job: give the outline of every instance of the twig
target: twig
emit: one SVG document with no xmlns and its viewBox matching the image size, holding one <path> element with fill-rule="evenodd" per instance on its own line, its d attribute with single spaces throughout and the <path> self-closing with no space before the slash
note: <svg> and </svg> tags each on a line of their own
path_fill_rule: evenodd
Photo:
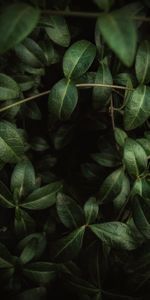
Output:
<svg viewBox="0 0 150 300">
<path fill-rule="evenodd" d="M 102 87 L 111 88 L 124 90 L 128 90 L 133 91 L 134 89 L 123 86 L 115 85 L 104 84 L 92 83 L 82 83 L 80 84 L 76 84 L 76 87 L 82 88 L 83 87 Z"/>
<path fill-rule="evenodd" d="M 101 14 L 102 13 L 90 12 L 84 12 L 76 11 L 60 10 L 43 10 L 42 13 L 44 14 L 53 15 L 57 15 L 69 17 L 73 17 L 90 18 L 96 18 L 100 16 Z M 141 16 L 135 16 L 133 17 L 132 18 L 132 19 L 141 21 L 146 22 L 150 22 L 150 18 L 149 17 Z"/>
<path fill-rule="evenodd" d="M 113 103 L 112 94 L 110 97 L 110 111 L 112 123 L 113 132 L 115 129 L 115 125 L 114 116 L 114 112 Z"/>
</svg>

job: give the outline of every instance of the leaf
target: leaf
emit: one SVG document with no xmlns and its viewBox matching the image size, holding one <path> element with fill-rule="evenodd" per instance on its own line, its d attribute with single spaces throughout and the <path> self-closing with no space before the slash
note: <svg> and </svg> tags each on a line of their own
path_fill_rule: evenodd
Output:
<svg viewBox="0 0 150 300">
<path fill-rule="evenodd" d="M 39 9 L 31 6 L 25 3 L 17 3 L 15 4 L 9 5 L 4 8 L 0 16 L 0 26 L 1 30 L 0 43 L 0 53 L 3 53 L 12 48 L 18 44 L 30 34 L 35 27 L 39 19 Z"/>
<path fill-rule="evenodd" d="M 26 64 L 32 67 L 41 67 L 47 64 L 47 61 L 43 51 L 39 45 L 32 39 L 30 38 L 26 38 L 23 42 L 15 47 L 15 50 L 16 54 L 21 61 Z"/>
<path fill-rule="evenodd" d="M 150 88 L 144 85 L 140 85 L 130 94 L 129 98 L 125 107 L 124 116 L 124 125 L 126 130 L 131 130 L 136 128 L 143 124 L 150 115 L 150 105 L 149 101 L 150 93 Z"/>
<path fill-rule="evenodd" d="M 34 300 L 32 299 L 41 300 L 45 300 L 46 298 L 46 296 L 47 292 L 45 287 L 35 287 L 37 288 L 27 289 L 18 295 L 17 296 L 17 300 Z"/>
<path fill-rule="evenodd" d="M 56 241 L 53 245 L 51 249 L 52 255 L 55 260 L 63 262 L 68 261 L 72 259 L 77 256 L 82 247 L 83 239 L 85 230 L 85 226 L 83 226 L 78 229 L 75 230 L 68 235 L 61 239 Z"/>
<path fill-rule="evenodd" d="M 120 192 L 117 196 L 113 201 L 113 204 L 115 208 L 117 211 L 121 209 L 126 201 L 128 196 L 129 196 L 130 188 L 130 182 L 127 176 L 124 174 L 122 186 L 122 188 Z"/>
<path fill-rule="evenodd" d="M 40 257 L 43 253 L 46 247 L 47 241 L 46 242 L 46 237 L 44 233 L 33 233 L 31 234 L 26 236 L 20 241 L 19 242 L 17 246 L 18 251 L 22 253 L 23 253 L 24 249 L 26 249 L 31 242 L 36 241 L 36 250 L 34 254 L 34 259 L 39 259 Z"/>
<path fill-rule="evenodd" d="M 31 264 L 30 264 L 23 269 L 23 272 L 24 276 L 28 278 L 32 281 L 38 284 L 43 285 L 50 283 L 56 277 L 57 271 L 57 267 L 55 264 L 47 262 L 36 262 Z"/>
<path fill-rule="evenodd" d="M 84 206 L 84 210 L 86 222 L 86 224 L 91 224 L 95 222 L 97 218 L 99 210 L 99 206 L 96 200 L 96 198 L 92 197 L 91 197 L 85 202 Z"/>
<path fill-rule="evenodd" d="M 22 252 L 20 256 L 20 260 L 22 264 L 24 264 L 28 263 L 34 258 L 36 254 L 36 250 L 38 245 L 37 239 L 36 238 L 32 238 L 29 242 L 25 247 Z"/>
<path fill-rule="evenodd" d="M 57 182 L 53 182 L 43 187 L 37 189 L 32 192 L 20 205 L 22 207 L 27 209 L 36 210 L 45 209 L 55 204 L 56 200 L 57 193 L 62 189 L 62 182 L 60 181 L 55 181 Z"/>
<path fill-rule="evenodd" d="M 144 172 L 147 168 L 147 156 L 144 150 L 141 145 L 134 140 L 130 138 L 127 138 L 125 143 L 124 150 L 124 163 L 127 170 L 130 176 L 137 177 Z"/>
<path fill-rule="evenodd" d="M 144 214 L 143 210 L 140 203 L 140 201 L 137 197 L 137 199 L 133 199 L 133 209 L 132 211 L 133 215 L 133 219 L 136 226 L 140 232 L 146 239 L 150 239 L 150 224 L 146 218 Z"/>
<path fill-rule="evenodd" d="M 15 206 L 13 202 L 13 196 L 5 184 L 1 181 L 0 182 L 0 204 L 2 207 L 9 208 L 14 208 Z"/>
<path fill-rule="evenodd" d="M 96 49 L 94 45 L 90 42 L 86 40 L 81 40 L 76 42 L 69 47 L 65 53 L 63 60 L 63 70 L 65 77 L 75 79 L 81 76 L 88 70 L 92 63 L 95 57 L 96 53 Z"/>
<path fill-rule="evenodd" d="M 11 189 L 13 192 L 16 188 L 17 189 L 19 190 L 19 194 L 20 196 L 25 195 L 32 191 L 35 187 L 35 172 L 32 164 L 29 160 L 25 160 L 23 161 L 18 163 L 15 167 L 12 173 L 11 180 Z"/>
<path fill-rule="evenodd" d="M 53 140 L 53 143 L 56 150 L 60 150 L 66 146 L 71 142 L 73 135 L 73 128 L 74 130 L 73 126 L 71 126 L 67 124 L 65 124 L 58 128 L 58 129 L 55 133 Z"/>
<path fill-rule="evenodd" d="M 143 40 L 145 41 L 142 41 L 139 47 L 136 55 L 136 59 L 135 66 L 136 76 L 139 82 L 139 83 L 144 84 L 144 83 L 147 84 L 150 82 L 150 42 L 147 40 Z"/>
<path fill-rule="evenodd" d="M 93 90 L 93 107 L 98 110 L 102 108 L 107 105 L 110 98 L 109 98 L 111 94 L 112 90 L 112 88 L 106 87 L 94 87 Z M 102 61 L 101 60 L 100 65 L 96 74 L 95 83 L 100 84 L 112 85 L 113 83 L 112 75 L 111 74 L 110 70 L 106 61 Z"/>
<path fill-rule="evenodd" d="M 18 131 L 17 130 L 14 125 L 7 121 L 1 121 L 0 124 L 0 159 L 6 163 L 8 162 L 11 163 L 16 163 L 20 160 L 24 153 L 24 146 L 23 141 Z"/>
<path fill-rule="evenodd" d="M 127 137 L 127 135 L 125 131 L 124 131 L 120 128 L 115 127 L 114 132 L 115 139 L 117 143 L 120 147 L 123 147 L 125 143 L 125 141 Z"/>
<path fill-rule="evenodd" d="M 25 211 L 17 207 L 16 206 L 15 213 L 15 218 L 14 222 L 15 234 L 20 238 L 30 233 L 35 231 L 35 222 L 33 218 Z"/>
<path fill-rule="evenodd" d="M 84 224 L 84 217 L 82 208 L 77 204 L 75 200 L 64 194 L 60 193 L 57 196 L 56 206 L 58 215 L 62 223 L 68 228 L 76 228 Z"/>
<path fill-rule="evenodd" d="M 31 140 L 31 148 L 35 151 L 37 151 L 42 152 L 47 150 L 48 148 L 49 150 L 49 145 L 45 139 L 41 137 L 37 137 L 39 136 L 35 137 Z"/>
<path fill-rule="evenodd" d="M 19 86 L 14 79 L 13 79 L 9 76 L 5 74 L 1 73 L 0 74 L 0 101 L 15 99 L 15 98 L 19 97 L 20 94 L 20 90 Z"/>
<path fill-rule="evenodd" d="M 115 221 L 113 222 L 109 222 L 100 224 L 96 224 L 92 225 L 89 226 L 93 233 L 103 242 L 107 244 L 111 247 L 121 249 L 132 250 L 137 248 L 138 246 L 133 234 L 133 233 L 129 226 L 125 224 L 120 222 Z"/>
<path fill-rule="evenodd" d="M 78 295 L 83 295 L 87 294 L 92 296 L 99 292 L 99 291 L 98 287 L 90 282 L 87 281 L 81 278 L 76 276 L 72 276 L 71 274 L 67 274 L 69 275 L 65 275 L 65 281 L 67 285 L 71 288 L 71 292 L 72 290 Z M 91 299 L 90 297 L 89 299 Z M 93 300 L 93 297 L 92 298 Z"/>
<path fill-rule="evenodd" d="M 111 153 L 113 154 L 105 152 L 104 152 L 98 152 L 100 153 L 95 153 L 91 154 L 91 158 L 100 165 L 106 167 L 114 167 L 120 164 L 120 161 L 119 163 L 118 159 L 115 154 Z"/>
<path fill-rule="evenodd" d="M 67 81 L 66 79 L 62 79 L 59 81 L 53 86 L 51 91 L 49 95 L 48 105 L 49 107 L 49 112 L 59 119 L 61 120 L 65 120 L 69 119 L 77 104 L 78 96 L 78 92 L 76 87 L 74 83 L 69 80 Z"/>
<path fill-rule="evenodd" d="M 145 151 L 148 157 L 149 155 L 150 157 L 150 141 L 148 139 L 144 138 L 139 138 L 135 140 L 142 146 Z"/>
<path fill-rule="evenodd" d="M 135 55 L 136 50 L 137 38 L 137 33 L 135 23 L 133 19 L 126 14 L 120 10 L 117 10 L 113 12 L 108 14 L 104 13 L 99 17 L 98 22 L 99 29 L 104 39 L 108 45 L 115 53 L 118 57 L 126 66 L 130 67 L 133 63 Z"/>
<path fill-rule="evenodd" d="M 46 32 L 51 40 L 57 44 L 63 47 L 68 47 L 70 43 L 71 38 L 68 26 L 64 17 L 62 16 L 47 16 L 44 20 L 48 26 L 46 27 L 45 28 Z"/>
<path fill-rule="evenodd" d="M 21 90 L 21 91 L 25 92 L 23 91 L 27 91 L 33 88 L 35 84 L 35 79 L 31 76 L 27 75 L 23 75 L 21 74 L 14 77 L 14 78 L 18 84 Z"/>
<path fill-rule="evenodd" d="M 0 269 L 13 268 L 14 266 L 14 262 L 13 257 L 9 252 L 5 246 L 5 244 L 4 246 L 1 242 L 0 245 Z"/>
<path fill-rule="evenodd" d="M 100 188 L 99 194 L 98 198 L 100 203 L 112 201 L 121 191 L 123 182 L 124 174 L 124 172 L 122 168 L 119 168 L 113 172 L 107 177 L 105 179 Z"/>
<path fill-rule="evenodd" d="M 107 12 L 107 10 L 108 12 L 114 3 L 114 0 L 93 0 L 96 5 L 101 9 Z"/>
</svg>

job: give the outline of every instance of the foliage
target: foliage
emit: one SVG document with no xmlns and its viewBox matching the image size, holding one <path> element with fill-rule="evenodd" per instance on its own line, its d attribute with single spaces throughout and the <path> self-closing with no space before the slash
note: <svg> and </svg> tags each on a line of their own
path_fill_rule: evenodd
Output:
<svg viewBox="0 0 150 300">
<path fill-rule="evenodd" d="M 24 300 L 31 299 L 44 300 L 48 299 L 105 300 L 109 299 L 132 300 L 148 300 L 150 293 L 150 175 L 149 169 L 150 149 L 150 85 L 150 78 L 149 1 L 101 0 L 76 1 L 72 0 L 43 1 L 33 0 L 0 1 L 0 137 L 0 286 L 2 298 Z"/>
</svg>

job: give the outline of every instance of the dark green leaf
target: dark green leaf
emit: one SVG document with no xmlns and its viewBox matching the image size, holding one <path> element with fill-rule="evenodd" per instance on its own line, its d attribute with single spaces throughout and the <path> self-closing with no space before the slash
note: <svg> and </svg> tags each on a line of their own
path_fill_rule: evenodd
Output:
<svg viewBox="0 0 150 300">
<path fill-rule="evenodd" d="M 114 0 L 94 0 L 94 3 L 101 9 L 107 12 L 108 10 L 109 12 L 109 10 L 112 6 L 114 4 Z"/>
<path fill-rule="evenodd" d="M 78 92 L 76 87 L 74 83 L 69 80 L 63 79 L 62 79 L 53 86 L 49 96 L 49 103 L 48 101 L 49 108 L 49 112 L 59 119 L 61 120 L 65 120 L 69 119 L 77 104 L 78 96 Z"/>
<path fill-rule="evenodd" d="M 115 154 L 111 153 L 103 152 L 99 153 L 101 152 L 97 153 L 95 153 L 91 154 L 92 159 L 100 165 L 107 167 L 114 167 L 119 165 L 121 163 L 118 160 L 118 159 Z"/>
<path fill-rule="evenodd" d="M 37 245 L 38 247 L 38 242 L 36 238 L 32 238 L 29 242 L 25 247 L 22 252 L 20 256 L 20 260 L 22 264 L 25 264 L 29 262 L 35 257 L 36 253 Z"/>
<path fill-rule="evenodd" d="M 45 234 L 39 233 L 33 233 L 27 236 L 23 239 L 20 242 L 19 240 L 19 244 L 17 246 L 17 250 L 18 248 L 19 252 L 23 252 L 25 248 L 29 246 L 32 241 L 36 241 L 36 250 L 34 254 L 34 258 L 37 259 L 42 255 L 46 247 L 46 238 Z"/>
<path fill-rule="evenodd" d="M 139 199 L 133 199 L 133 219 L 135 223 L 136 227 L 137 227 L 141 234 L 143 234 L 146 239 L 150 239 L 150 224 L 146 218 L 146 215 L 145 217 L 144 212 L 141 206 L 140 201 Z"/>
<path fill-rule="evenodd" d="M 24 276 L 25 276 L 28 278 L 32 281 L 38 284 L 43 285 L 50 283 L 56 277 L 57 271 L 57 267 L 55 264 L 47 262 L 37 262 L 30 264 L 24 268 L 23 272 Z"/>
<path fill-rule="evenodd" d="M 4 246 L 1 242 L 0 245 L 0 269 L 7 268 L 12 268 L 14 267 L 14 263 L 13 256 L 11 256 L 11 255 L 5 246 L 5 244 Z"/>
<path fill-rule="evenodd" d="M 85 40 L 80 40 L 82 41 L 77 41 L 76 43 L 72 44 L 66 52 L 63 59 L 63 69 L 65 77 L 75 79 L 81 76 L 88 70 L 92 63 L 95 57 L 96 51 L 96 49 L 94 45 L 90 42 Z"/>
<path fill-rule="evenodd" d="M 1 30 L 0 43 L 0 53 L 3 53 L 21 42 L 26 36 L 30 34 L 36 25 L 38 21 L 39 17 L 39 11 L 38 9 L 31 6 L 26 3 L 14 3 L 16 4 L 9 5 L 4 9 L 3 10 L 0 16 L 0 26 Z"/>
<path fill-rule="evenodd" d="M 120 147 L 123 147 L 125 143 L 125 141 L 127 137 L 127 135 L 125 131 L 124 132 L 121 128 L 117 128 L 117 126 L 114 131 L 115 139 L 117 143 Z"/>
<path fill-rule="evenodd" d="M 14 208 L 15 206 L 13 202 L 13 196 L 5 184 L 1 181 L 0 182 L 0 205 L 7 208 Z"/>
<path fill-rule="evenodd" d="M 127 199 L 128 195 L 129 197 L 130 187 L 130 182 L 127 176 L 124 174 L 122 186 L 122 188 L 119 194 L 118 195 L 113 201 L 114 206 L 117 211 L 121 209 L 125 203 Z"/>
<path fill-rule="evenodd" d="M 17 296 L 17 300 L 35 300 L 33 299 L 40 300 L 46 300 L 46 295 L 47 293 L 46 288 L 42 287 L 35 287 L 37 288 L 28 289 L 18 295 Z"/>
<path fill-rule="evenodd" d="M 150 42 L 147 40 L 143 40 L 138 49 L 136 57 L 136 61 L 135 66 L 136 76 L 139 82 L 139 83 L 143 84 L 144 82 L 145 84 L 149 83 L 150 79 Z"/>
<path fill-rule="evenodd" d="M 99 210 L 99 206 L 96 200 L 96 199 L 97 198 L 91 197 L 85 202 L 84 206 L 84 210 L 86 222 L 86 224 L 90 224 L 95 222 L 97 218 Z"/>
<path fill-rule="evenodd" d="M 20 89 L 19 86 L 14 79 L 13 79 L 9 76 L 2 73 L 0 73 L 0 99 L 1 101 L 14 99 L 18 97 L 19 97 L 20 93 Z"/>
</svg>

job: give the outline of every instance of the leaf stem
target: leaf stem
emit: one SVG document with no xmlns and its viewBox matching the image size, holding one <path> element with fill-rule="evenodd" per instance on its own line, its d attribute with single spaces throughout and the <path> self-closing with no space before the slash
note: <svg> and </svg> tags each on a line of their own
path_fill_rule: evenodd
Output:
<svg viewBox="0 0 150 300">
<path fill-rule="evenodd" d="M 50 90 L 49 90 L 42 92 L 36 95 L 31 96 L 22 100 L 15 102 L 7 106 L 0 108 L 0 112 L 2 112 L 14 107 L 18 105 L 23 104 L 32 100 L 34 100 L 41 97 L 49 94 Z M 134 89 L 123 86 L 113 85 L 102 84 L 92 83 L 84 83 L 80 84 L 76 84 L 76 87 L 81 88 L 90 87 L 88 88 L 97 87 L 101 87 L 112 88 L 126 90 L 134 90 Z"/>
<path fill-rule="evenodd" d="M 100 16 L 101 14 L 102 13 L 92 12 L 83 12 L 77 11 L 61 10 L 43 10 L 42 13 L 45 14 L 52 15 L 56 15 L 69 17 L 73 17 L 90 18 L 96 18 Z M 150 18 L 149 17 L 141 16 L 134 16 L 136 17 L 132 17 L 132 19 L 141 21 L 146 22 L 150 22 Z"/>
</svg>

